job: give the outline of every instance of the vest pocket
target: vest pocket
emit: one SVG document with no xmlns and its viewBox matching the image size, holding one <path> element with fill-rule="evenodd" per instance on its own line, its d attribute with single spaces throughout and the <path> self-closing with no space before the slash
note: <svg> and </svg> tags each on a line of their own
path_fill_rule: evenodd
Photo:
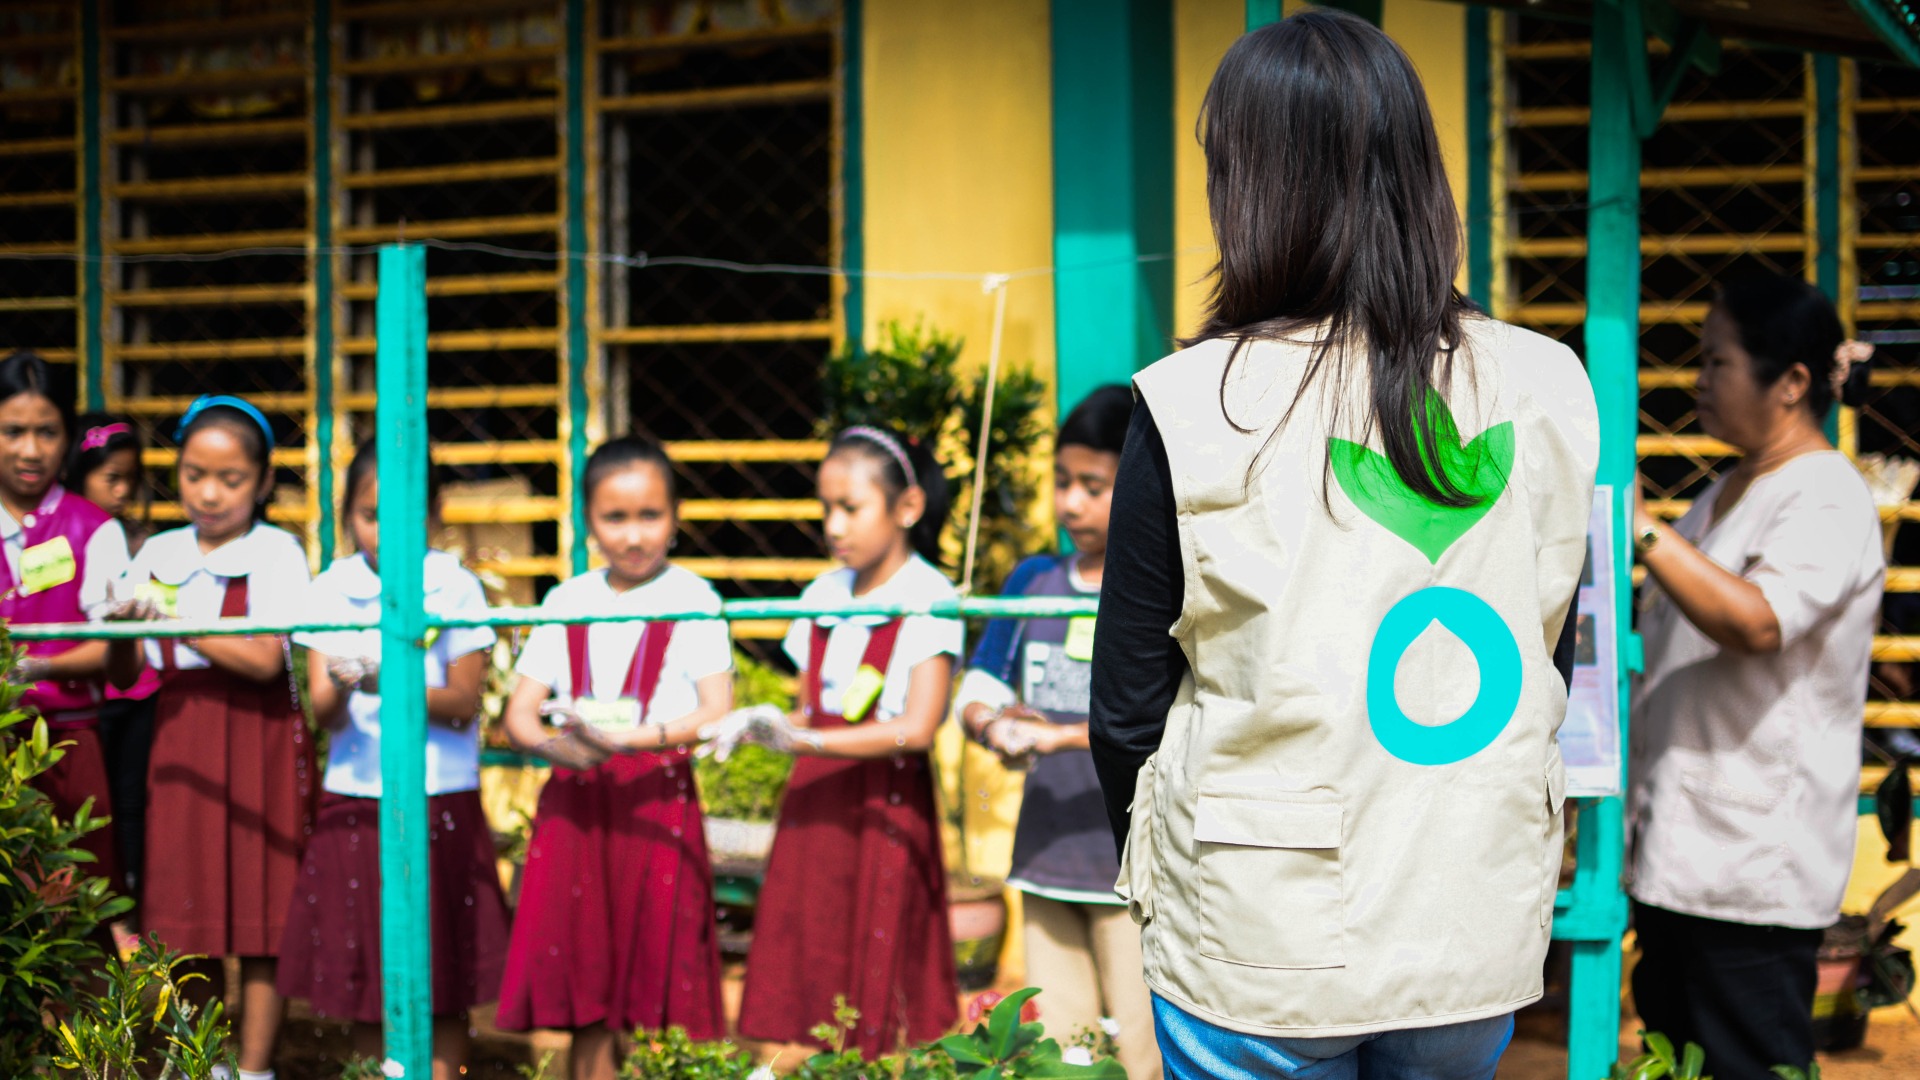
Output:
<svg viewBox="0 0 1920 1080">
<path fill-rule="evenodd" d="M 1202 791 L 1196 806 L 1194 837 L 1198 860 L 1199 952 L 1209 958 L 1250 967 L 1307 969 L 1344 966 L 1344 912 L 1341 862 L 1342 810 L 1336 803 L 1308 801 L 1298 794 L 1255 790 Z"/>
<path fill-rule="evenodd" d="M 1566 784 L 1566 772 L 1557 744 L 1552 749 L 1552 755 L 1545 769 L 1544 780 L 1546 799 L 1546 836 L 1543 843 L 1546 853 L 1540 910 L 1540 926 L 1551 926 L 1559 884 L 1560 871 L 1564 854 L 1564 831 L 1562 826 Z"/>
<path fill-rule="evenodd" d="M 1152 831 L 1155 827 L 1153 794 L 1154 790 L 1155 756 L 1150 756 L 1137 772 L 1134 797 L 1130 805 L 1131 823 L 1122 851 L 1115 891 L 1127 904 L 1130 916 L 1135 923 L 1144 926 L 1153 919 L 1153 856 Z"/>
</svg>

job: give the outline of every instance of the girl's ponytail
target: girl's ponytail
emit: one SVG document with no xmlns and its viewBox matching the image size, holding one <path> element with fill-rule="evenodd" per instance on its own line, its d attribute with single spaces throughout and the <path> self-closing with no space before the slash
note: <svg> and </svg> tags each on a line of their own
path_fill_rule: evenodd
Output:
<svg viewBox="0 0 1920 1080">
<path fill-rule="evenodd" d="M 915 481 L 925 494 L 926 510 L 910 531 L 910 542 L 917 553 L 936 566 L 942 565 L 941 540 L 950 511 L 951 495 L 944 469 L 928 447 L 919 442 L 908 440 L 904 447 L 915 469 Z"/>
</svg>

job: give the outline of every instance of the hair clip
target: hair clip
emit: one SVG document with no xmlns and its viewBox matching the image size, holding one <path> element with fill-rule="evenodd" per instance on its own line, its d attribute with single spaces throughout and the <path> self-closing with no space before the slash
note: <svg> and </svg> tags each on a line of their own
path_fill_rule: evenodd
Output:
<svg viewBox="0 0 1920 1080">
<path fill-rule="evenodd" d="M 80 452 L 86 452 L 106 447 L 111 439 L 116 435 L 131 434 L 131 428 L 125 422 L 116 422 L 91 428 L 85 434 L 80 445 Z"/>
</svg>

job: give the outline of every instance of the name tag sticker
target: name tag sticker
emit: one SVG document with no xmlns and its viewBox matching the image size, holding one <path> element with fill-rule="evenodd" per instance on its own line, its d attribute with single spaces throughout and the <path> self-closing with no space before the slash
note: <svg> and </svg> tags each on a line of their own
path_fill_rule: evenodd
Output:
<svg viewBox="0 0 1920 1080">
<path fill-rule="evenodd" d="M 886 678 L 878 669 L 870 665 L 861 665 L 842 694 L 842 716 L 850 723 L 856 723 L 864 719 L 884 688 Z"/>
<path fill-rule="evenodd" d="M 1080 616 L 1070 619 L 1064 647 L 1067 657 L 1072 660 L 1086 662 L 1092 659 L 1095 634 L 1096 618 L 1092 616 Z"/>
<path fill-rule="evenodd" d="M 150 580 L 136 585 L 134 592 L 134 599 L 147 601 L 151 603 L 160 615 L 170 618 L 178 617 L 178 600 L 179 586 Z"/>
<path fill-rule="evenodd" d="M 587 725 L 599 730 L 627 730 L 635 728 L 639 710 L 637 701 L 632 698 L 621 698 L 610 701 L 576 699 L 572 704 L 572 709 Z"/>
<path fill-rule="evenodd" d="M 32 595 L 72 581 L 76 577 L 77 566 L 73 550 L 68 539 L 62 535 L 24 550 L 21 559 L 21 595 Z"/>
</svg>

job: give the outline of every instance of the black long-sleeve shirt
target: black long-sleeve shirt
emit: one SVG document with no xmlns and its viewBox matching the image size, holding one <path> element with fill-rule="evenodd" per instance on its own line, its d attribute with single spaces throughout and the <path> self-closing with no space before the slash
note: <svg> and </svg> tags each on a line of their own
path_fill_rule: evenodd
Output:
<svg viewBox="0 0 1920 1080">
<path fill-rule="evenodd" d="M 1180 617 L 1185 599 L 1175 497 L 1165 445 L 1145 403 L 1136 401 L 1113 487 L 1108 543 L 1102 582 L 1099 627 L 1091 671 L 1090 743 L 1116 845 L 1124 846 L 1137 772 L 1160 745 L 1170 709 L 1190 664 L 1169 630 Z M 1570 610 L 1554 653 L 1554 665 L 1570 687 L 1575 641 L 1575 613 Z"/>
</svg>

